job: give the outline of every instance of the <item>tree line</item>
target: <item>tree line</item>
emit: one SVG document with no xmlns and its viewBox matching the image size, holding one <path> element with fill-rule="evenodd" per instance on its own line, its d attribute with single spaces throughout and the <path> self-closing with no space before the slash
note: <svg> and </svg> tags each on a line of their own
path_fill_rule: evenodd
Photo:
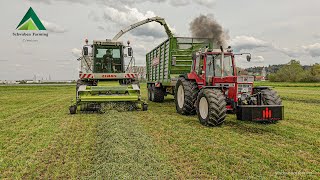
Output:
<svg viewBox="0 0 320 180">
<path fill-rule="evenodd" d="M 267 67 L 262 66 L 246 68 L 247 69 L 238 68 L 238 72 L 242 75 L 261 76 L 262 71 L 264 67 L 268 76 L 265 78 L 273 82 L 320 82 L 320 64 L 318 63 L 317 63 L 313 65 L 301 65 L 299 60 L 291 60 L 289 63 L 285 64 L 272 65 L 266 66 Z"/>
<path fill-rule="evenodd" d="M 290 62 L 282 66 L 278 71 L 274 73 L 268 74 L 268 77 L 269 81 L 276 82 L 320 82 L 320 64 L 317 63 L 313 65 L 308 68 L 304 68 L 300 63 L 300 61 L 296 60 L 291 60 Z"/>
</svg>

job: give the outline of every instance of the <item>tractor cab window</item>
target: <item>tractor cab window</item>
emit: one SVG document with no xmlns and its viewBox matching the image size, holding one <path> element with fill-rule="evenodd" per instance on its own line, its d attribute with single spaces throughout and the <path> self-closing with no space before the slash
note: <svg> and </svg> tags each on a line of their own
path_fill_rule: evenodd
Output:
<svg viewBox="0 0 320 180">
<path fill-rule="evenodd" d="M 193 70 L 198 73 L 199 72 L 200 64 L 200 57 L 198 54 L 194 60 Z"/>
<path fill-rule="evenodd" d="M 232 62 L 232 60 L 231 56 L 225 56 L 224 59 L 224 76 L 233 76 L 234 74 L 234 70 Z"/>
<path fill-rule="evenodd" d="M 216 57 L 214 61 L 214 75 L 217 77 L 221 77 L 221 63 L 220 58 L 221 60 L 221 56 L 216 56 Z"/>
<path fill-rule="evenodd" d="M 233 76 L 234 75 L 234 71 L 232 61 L 232 57 L 230 55 L 226 55 L 224 58 L 223 64 L 223 73 L 222 71 L 221 59 L 221 55 L 217 55 L 219 56 L 215 56 L 214 61 L 214 72 L 215 76 L 220 77 L 222 76 L 222 72 L 223 74 L 223 76 Z"/>
<path fill-rule="evenodd" d="M 113 73 L 122 72 L 121 55 L 120 49 L 108 48 L 104 48 L 106 47 L 100 48 L 98 47 L 95 52 L 95 57 L 94 72 L 99 73 Z"/>
<path fill-rule="evenodd" d="M 206 74 L 207 78 L 209 76 L 213 77 L 211 76 L 214 76 L 214 61 L 215 57 L 212 55 L 207 55 L 206 62 Z"/>
<path fill-rule="evenodd" d="M 204 63 L 204 59 L 202 55 L 200 55 L 196 57 L 195 67 L 194 71 L 195 70 L 197 74 L 201 75 L 203 70 Z"/>
<path fill-rule="evenodd" d="M 197 55 L 194 61 L 192 68 L 198 75 L 202 75 L 203 74 L 204 60 L 204 56 L 202 55 Z"/>
</svg>

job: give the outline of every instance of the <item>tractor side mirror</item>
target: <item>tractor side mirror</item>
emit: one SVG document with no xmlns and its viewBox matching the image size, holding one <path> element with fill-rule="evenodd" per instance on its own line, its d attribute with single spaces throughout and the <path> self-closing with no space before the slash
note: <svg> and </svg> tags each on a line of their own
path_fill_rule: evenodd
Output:
<svg viewBox="0 0 320 180">
<path fill-rule="evenodd" d="M 128 47 L 128 55 L 130 58 L 133 54 L 133 51 L 131 47 Z"/>
<path fill-rule="evenodd" d="M 84 46 L 83 49 L 83 54 L 84 56 L 88 56 L 89 52 L 89 51 L 88 47 Z"/>
<path fill-rule="evenodd" d="M 249 63 L 251 60 L 251 56 L 249 55 L 247 55 L 246 58 Z"/>
</svg>

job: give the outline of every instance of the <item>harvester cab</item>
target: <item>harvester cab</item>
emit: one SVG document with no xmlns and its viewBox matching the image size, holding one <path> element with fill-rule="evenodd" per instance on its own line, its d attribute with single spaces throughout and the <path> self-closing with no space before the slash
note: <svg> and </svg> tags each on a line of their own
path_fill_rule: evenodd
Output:
<svg viewBox="0 0 320 180">
<path fill-rule="evenodd" d="M 132 49 L 129 44 L 126 47 L 122 42 L 107 40 L 102 41 L 94 41 L 90 46 L 86 41 L 86 45 L 83 47 L 82 56 L 80 59 L 81 69 L 79 73 L 79 80 L 77 81 L 76 92 L 76 103 L 69 108 L 71 114 L 74 114 L 78 111 L 100 111 L 104 104 L 112 102 L 112 103 L 116 103 L 120 102 L 127 105 L 130 110 L 137 109 L 147 110 L 147 105 L 141 98 L 139 81 L 138 80 L 138 75 L 133 73 L 127 73 L 125 70 L 125 57 L 133 57 Z M 128 54 L 124 54 L 125 50 L 127 50 Z"/>
<path fill-rule="evenodd" d="M 223 123 L 227 112 L 233 113 L 237 114 L 237 119 L 241 120 L 262 121 L 275 121 L 283 119 L 283 107 L 281 104 L 281 100 L 277 93 L 269 87 L 253 87 L 254 80 L 254 76 L 239 76 L 237 73 L 237 69 L 235 63 L 235 56 L 240 55 L 247 54 L 247 60 L 251 61 L 251 54 L 247 53 L 238 54 L 234 54 L 230 46 L 226 51 L 226 53 L 222 47 L 219 49 L 207 50 L 194 53 L 192 65 L 190 73 L 180 76 L 176 85 L 175 91 L 176 107 L 178 113 L 183 114 L 187 114 L 191 112 L 197 112 L 199 120 L 203 125 L 212 126 L 216 126 Z"/>
</svg>

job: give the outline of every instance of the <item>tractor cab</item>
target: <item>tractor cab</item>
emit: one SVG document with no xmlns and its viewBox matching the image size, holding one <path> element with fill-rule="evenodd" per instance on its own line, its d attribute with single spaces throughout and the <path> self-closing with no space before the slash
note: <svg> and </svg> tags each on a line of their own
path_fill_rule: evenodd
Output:
<svg viewBox="0 0 320 180">
<path fill-rule="evenodd" d="M 188 73 L 189 78 L 196 79 L 198 84 L 200 85 L 199 88 L 202 86 L 226 86 L 233 85 L 229 83 L 237 83 L 238 81 L 237 69 L 235 63 L 235 55 L 240 55 L 247 54 L 247 61 L 250 62 L 251 58 L 251 54 L 249 53 L 234 54 L 231 49 L 231 47 L 228 48 L 226 53 L 221 46 L 221 49 L 214 49 L 209 51 L 201 52 L 194 53 L 192 66 L 190 75 Z M 251 80 L 254 77 L 246 78 Z"/>
<path fill-rule="evenodd" d="M 239 55 L 233 53 L 230 46 L 225 53 L 223 48 L 219 49 L 214 49 L 211 51 L 201 52 L 197 52 L 194 56 L 192 68 L 191 73 L 187 75 L 189 79 L 196 79 L 199 89 L 210 87 L 219 88 L 223 93 L 226 97 L 227 109 L 231 111 L 235 109 L 238 104 L 239 98 L 243 96 L 251 96 L 253 92 L 253 85 L 254 77 L 248 76 L 238 76 L 236 67 L 235 62 L 235 55 Z M 251 54 L 247 53 L 242 54 L 248 54 L 247 59 L 249 62 L 251 59 Z"/>
<path fill-rule="evenodd" d="M 226 78 L 237 76 L 236 72 L 236 68 L 234 64 L 234 56 L 231 52 L 227 53 L 222 53 L 218 51 L 213 51 L 209 52 L 203 52 L 205 53 L 200 52 L 195 54 L 193 61 L 192 70 L 192 74 L 196 76 L 198 76 L 199 80 L 202 81 L 203 85 L 210 86 L 214 84 L 216 80 L 220 81 L 221 79 Z"/>
<path fill-rule="evenodd" d="M 122 45 L 122 42 L 102 41 L 94 41 L 92 45 L 86 45 L 83 47 L 84 63 L 84 67 L 89 66 L 90 70 L 91 68 L 92 73 L 124 73 L 125 69 L 124 60 L 124 51 L 126 47 L 131 53 L 131 47 Z"/>
</svg>

